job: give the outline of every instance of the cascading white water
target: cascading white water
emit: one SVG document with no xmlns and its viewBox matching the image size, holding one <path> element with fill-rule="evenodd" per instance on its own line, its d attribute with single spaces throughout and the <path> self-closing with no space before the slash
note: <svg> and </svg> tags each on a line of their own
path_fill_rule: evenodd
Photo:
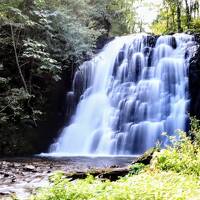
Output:
<svg viewBox="0 0 200 200">
<path fill-rule="evenodd" d="M 74 79 L 72 92 L 68 93 L 69 102 L 75 102 L 79 100 L 74 116 L 72 117 L 70 125 L 64 128 L 57 142 L 51 145 L 50 152 L 65 155 L 75 154 L 78 155 L 88 154 L 103 155 L 128 155 L 139 154 L 154 146 L 158 140 L 164 142 L 161 133 L 167 131 L 169 135 L 173 135 L 176 129 L 185 129 L 185 124 L 187 117 L 187 107 L 189 102 L 188 91 L 188 63 L 190 56 L 186 47 L 194 45 L 193 37 L 185 34 L 176 34 L 172 36 L 162 36 L 157 39 L 156 45 L 151 45 L 149 40 L 152 36 L 141 34 L 121 37 L 117 38 L 111 42 L 93 59 L 84 63 L 76 73 Z"/>
</svg>

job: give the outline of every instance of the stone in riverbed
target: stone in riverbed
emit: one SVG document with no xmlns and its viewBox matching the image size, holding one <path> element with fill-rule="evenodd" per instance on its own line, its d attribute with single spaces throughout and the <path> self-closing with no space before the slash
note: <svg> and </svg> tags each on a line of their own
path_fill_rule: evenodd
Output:
<svg viewBox="0 0 200 200">
<path fill-rule="evenodd" d="M 12 192 L 8 190 L 6 189 L 8 188 L 4 188 L 0 189 L 0 191 L 0 199 L 4 199 L 2 198 L 1 197 L 3 196 L 6 197 L 4 196 L 9 196 L 13 195 L 13 192 Z"/>
<path fill-rule="evenodd" d="M 35 172 L 37 171 L 35 167 L 36 166 L 30 165 L 25 165 L 23 169 L 24 171 Z"/>
</svg>

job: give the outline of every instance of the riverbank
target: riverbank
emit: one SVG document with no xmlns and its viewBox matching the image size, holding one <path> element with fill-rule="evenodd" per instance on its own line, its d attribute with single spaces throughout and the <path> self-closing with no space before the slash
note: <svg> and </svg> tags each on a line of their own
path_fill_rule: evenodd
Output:
<svg viewBox="0 0 200 200">
<path fill-rule="evenodd" d="M 65 173 L 88 172 L 86 171 L 114 168 L 122 168 L 130 165 L 135 158 L 133 157 L 74 157 L 52 158 L 47 158 L 33 157 L 31 158 L 8 158 L 0 159 L 0 199 L 4 200 L 8 199 L 12 199 L 11 196 L 17 197 L 21 200 L 25 200 L 40 187 L 43 187 L 48 184 L 48 179 L 51 174 L 56 171 L 64 171 Z"/>
</svg>

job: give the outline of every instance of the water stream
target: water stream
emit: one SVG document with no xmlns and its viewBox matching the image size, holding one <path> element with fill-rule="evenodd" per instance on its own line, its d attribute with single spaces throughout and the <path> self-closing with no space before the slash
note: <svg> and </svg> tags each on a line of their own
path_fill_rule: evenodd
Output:
<svg viewBox="0 0 200 200">
<path fill-rule="evenodd" d="M 194 45 L 193 37 L 185 34 L 176 34 L 172 36 L 160 36 L 155 44 L 150 44 L 150 40 L 151 36 L 144 34 L 134 35 L 119 37 L 110 42 L 101 52 L 90 61 L 83 63 L 77 71 L 74 78 L 72 91 L 68 93 L 68 111 L 72 113 L 75 106 L 76 110 L 72 117 L 69 125 L 63 129 L 62 133 L 55 143 L 50 146 L 50 154 L 55 155 L 131 155 L 140 154 L 152 147 L 159 141 L 163 145 L 167 142 L 166 138 L 162 136 L 162 132 L 166 132 L 170 135 L 174 135 L 177 129 L 185 130 L 188 116 L 187 109 L 189 104 L 188 83 L 188 70 L 190 55 L 187 47 Z M 78 105 L 74 104 L 78 101 Z"/>
</svg>

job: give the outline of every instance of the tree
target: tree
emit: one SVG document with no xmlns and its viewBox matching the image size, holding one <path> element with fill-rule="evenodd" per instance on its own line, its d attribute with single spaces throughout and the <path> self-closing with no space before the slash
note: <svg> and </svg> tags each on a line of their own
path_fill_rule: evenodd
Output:
<svg viewBox="0 0 200 200">
<path fill-rule="evenodd" d="M 179 33 L 182 32 L 181 17 L 181 12 L 182 0 L 176 0 L 176 4 L 177 12 L 176 10 L 177 18 L 177 30 Z"/>
<path fill-rule="evenodd" d="M 183 0 L 185 1 L 179 0 L 164 0 L 163 3 L 163 7 L 160 11 L 159 16 L 158 14 L 157 20 L 155 20 L 152 26 L 152 30 L 155 32 L 159 33 L 163 33 L 176 32 L 174 31 L 180 32 L 188 30 L 198 31 L 200 29 L 199 8 L 199 1 L 197 0 Z M 162 29 L 158 30 L 160 29 L 157 27 L 162 27 Z"/>
<path fill-rule="evenodd" d="M 112 27 L 112 31 L 114 35 L 119 35 L 123 34 L 133 33 L 137 30 L 135 30 L 137 22 L 136 15 L 136 9 L 134 6 L 134 4 L 138 1 L 136 0 L 112 0 L 111 2 L 110 0 L 109 7 Z"/>
<path fill-rule="evenodd" d="M 191 17 L 191 12 L 190 7 L 188 1 L 189 0 L 185 0 L 186 11 L 187 21 L 187 28 L 190 29 Z"/>
</svg>

